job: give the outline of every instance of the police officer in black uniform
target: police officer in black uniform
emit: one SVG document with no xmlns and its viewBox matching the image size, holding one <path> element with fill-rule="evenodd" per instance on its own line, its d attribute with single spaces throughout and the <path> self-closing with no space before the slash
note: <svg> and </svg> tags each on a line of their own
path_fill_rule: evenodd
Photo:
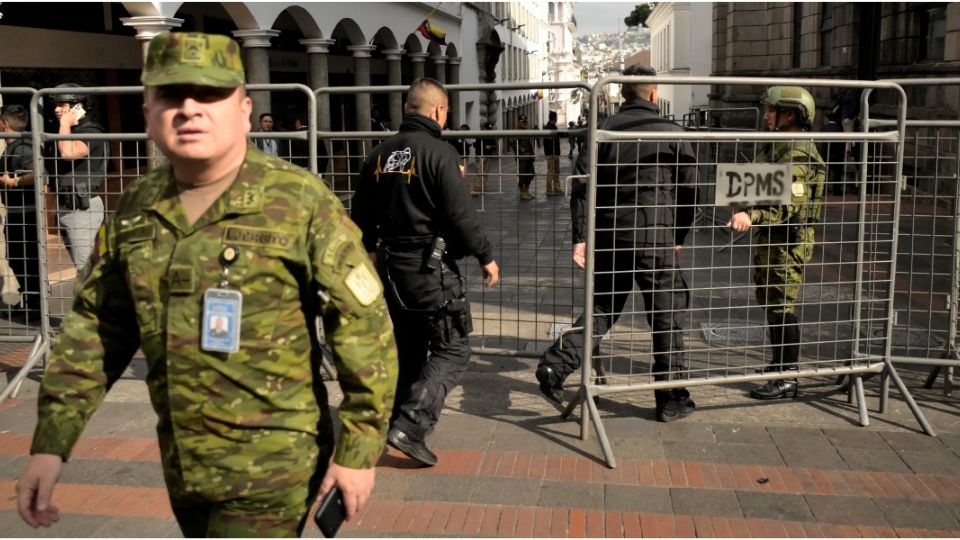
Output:
<svg viewBox="0 0 960 540">
<path fill-rule="evenodd" d="M 594 311 L 594 335 L 603 336 L 618 319 L 635 283 L 640 287 L 652 333 L 655 380 L 664 380 L 685 366 L 681 324 L 688 306 L 688 290 L 676 257 L 693 221 L 696 190 L 695 154 L 689 143 L 682 141 L 637 141 L 600 144 L 597 173 Z M 683 131 L 675 123 L 661 118 L 656 102 L 656 84 L 623 84 L 621 92 L 625 101 L 618 113 L 605 121 L 600 128 L 615 131 Z M 542 392 L 548 399 L 560 403 L 563 397 L 562 384 L 567 376 L 580 367 L 585 339 L 582 332 L 566 333 L 543 354 L 536 375 Z M 692 413 L 696 405 L 685 388 L 655 391 L 657 421 L 669 422 Z M 585 265 L 586 243 L 586 183 L 578 183 L 573 188 L 571 206 L 574 235 L 574 263 L 582 269 Z M 627 76 L 654 76 L 657 72 L 649 66 L 635 65 L 623 71 Z M 581 173 L 588 172 L 588 155 L 580 153 L 576 167 Z M 583 326 L 582 315 L 573 326 Z"/>
<path fill-rule="evenodd" d="M 360 183 L 352 201 L 352 217 L 362 230 L 364 243 L 381 276 L 397 340 L 400 369 L 388 443 L 418 462 L 431 467 L 438 459 L 427 447 L 424 441 L 437 422 L 446 396 L 458 383 L 468 364 L 470 353 L 468 335 L 473 328 L 457 259 L 471 255 L 479 261 L 488 289 L 499 281 L 499 268 L 493 257 L 493 248 L 482 231 L 460 171 L 458 151 L 439 137 L 447 118 L 448 96 L 439 82 L 424 77 L 411 84 L 399 133 L 373 149 L 362 168 Z"/>
</svg>

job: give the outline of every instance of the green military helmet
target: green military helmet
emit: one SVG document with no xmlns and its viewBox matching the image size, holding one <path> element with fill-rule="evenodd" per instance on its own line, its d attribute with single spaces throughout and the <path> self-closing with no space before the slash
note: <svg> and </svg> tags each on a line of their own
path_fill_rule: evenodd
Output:
<svg viewBox="0 0 960 540">
<path fill-rule="evenodd" d="M 199 33 L 160 33 L 150 41 L 141 80 L 144 86 L 158 86 L 184 84 L 189 84 L 222 88 L 234 88 L 245 84 L 245 78 L 240 46 L 229 36 Z"/>
<path fill-rule="evenodd" d="M 783 109 L 793 109 L 798 111 L 801 125 L 808 130 L 812 126 L 815 116 L 815 101 L 813 97 L 805 88 L 797 86 L 775 86 L 767 89 L 763 94 L 760 100 L 761 103 Z"/>
</svg>

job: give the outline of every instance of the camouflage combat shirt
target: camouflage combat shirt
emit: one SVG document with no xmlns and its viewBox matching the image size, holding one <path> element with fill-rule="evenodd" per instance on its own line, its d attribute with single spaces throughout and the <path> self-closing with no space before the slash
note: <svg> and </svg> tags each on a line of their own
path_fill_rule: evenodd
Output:
<svg viewBox="0 0 960 540">
<path fill-rule="evenodd" d="M 187 224 L 170 167 L 156 169 L 125 190 L 115 215 L 103 226 L 71 313 L 64 321 L 43 380 L 38 402 L 39 417 L 31 452 L 57 454 L 67 459 L 87 420 L 140 346 L 148 361 L 147 385 L 158 419 L 158 432 L 167 485 L 173 493 L 220 500 L 273 490 L 305 481 L 314 473 L 317 461 L 329 455 L 333 440 L 325 389 L 319 377 L 320 354 L 312 321 L 321 314 L 345 396 L 338 412 L 343 426 L 334 454 L 335 463 L 352 468 L 372 468 L 381 454 L 396 385 L 397 361 L 394 337 L 378 278 L 360 241 L 360 233 L 336 198 L 316 176 L 250 147 L 234 184 L 192 225 Z M 227 288 L 243 292 L 240 350 L 236 353 L 205 352 L 199 347 L 204 290 L 220 285 L 222 270 L 220 256 L 227 245 L 240 253 L 227 272 Z"/>
<path fill-rule="evenodd" d="M 790 163 L 792 167 L 791 204 L 784 206 L 755 207 L 747 209 L 753 225 L 773 225 L 787 223 L 792 217 L 804 224 L 819 222 L 821 215 L 821 205 L 823 197 L 825 177 L 825 165 L 814 143 L 809 140 L 771 143 L 756 157 L 754 163 Z"/>
</svg>

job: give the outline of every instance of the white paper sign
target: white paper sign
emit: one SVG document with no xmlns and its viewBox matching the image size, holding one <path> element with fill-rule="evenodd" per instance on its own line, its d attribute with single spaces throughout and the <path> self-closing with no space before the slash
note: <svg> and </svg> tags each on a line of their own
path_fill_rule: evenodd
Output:
<svg viewBox="0 0 960 540">
<path fill-rule="evenodd" d="M 734 164 L 717 164 L 715 206 L 727 206 L 733 204 L 743 206 L 768 205 L 786 205 L 791 202 L 792 176 L 790 164 Z"/>
</svg>

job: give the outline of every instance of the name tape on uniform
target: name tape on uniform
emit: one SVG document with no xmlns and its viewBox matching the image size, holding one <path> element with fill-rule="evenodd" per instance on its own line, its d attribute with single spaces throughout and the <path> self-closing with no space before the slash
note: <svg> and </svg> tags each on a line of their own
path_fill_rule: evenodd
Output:
<svg viewBox="0 0 960 540">
<path fill-rule="evenodd" d="M 717 164 L 715 206 L 740 205 L 788 205 L 791 201 L 792 173 L 790 164 L 730 164 Z"/>
</svg>

